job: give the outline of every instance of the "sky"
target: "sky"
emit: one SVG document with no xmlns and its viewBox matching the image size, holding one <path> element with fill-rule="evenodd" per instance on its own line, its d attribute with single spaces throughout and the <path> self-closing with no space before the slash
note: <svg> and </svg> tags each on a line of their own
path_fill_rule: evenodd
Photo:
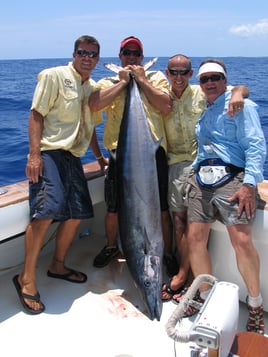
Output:
<svg viewBox="0 0 268 357">
<path fill-rule="evenodd" d="M 117 57 L 121 40 L 128 36 L 133 35 L 140 38 L 144 46 L 144 55 L 149 57 L 154 56 L 168 57 L 180 52 L 191 57 L 226 57 L 230 56 L 257 57 L 268 56 L 268 0 L 227 0 L 223 1 L 211 0 L 170 0 L 166 1 L 158 0 L 119 1 L 113 0 L 47 0 L 43 1 L 31 0 L 13 0 L 1 2 L 0 13 L 0 59 L 66 58 L 72 58 L 74 41 L 81 35 L 85 34 L 95 36 L 101 44 L 101 57 Z"/>
</svg>

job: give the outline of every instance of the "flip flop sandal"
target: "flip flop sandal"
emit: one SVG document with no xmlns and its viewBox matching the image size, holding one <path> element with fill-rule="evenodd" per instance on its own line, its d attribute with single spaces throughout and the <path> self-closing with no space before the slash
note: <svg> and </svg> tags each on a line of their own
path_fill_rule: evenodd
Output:
<svg viewBox="0 0 268 357">
<path fill-rule="evenodd" d="M 167 302 L 173 299 L 173 295 L 178 294 L 183 290 L 184 286 L 182 286 L 174 291 L 171 287 L 171 283 L 172 279 L 171 279 L 166 283 L 162 284 L 162 293 L 166 293 L 170 295 L 170 297 L 168 298 L 161 298 L 163 302 Z"/>
<path fill-rule="evenodd" d="M 76 271 L 72 269 L 67 268 L 65 268 L 70 270 L 67 273 L 63 274 L 59 274 L 53 273 L 48 270 L 47 272 L 47 276 L 49 276 L 49 277 L 63 280 L 74 283 L 85 283 L 87 280 L 87 275 L 81 272 Z M 74 277 L 79 277 L 79 274 L 82 278 L 82 280 L 75 279 Z"/>
<path fill-rule="evenodd" d="M 182 290 L 178 293 L 177 294 L 173 294 L 172 298 L 172 302 L 177 305 L 179 304 L 181 299 L 182 299 L 183 295 L 185 295 L 187 291 L 189 288 L 189 286 L 184 286 Z M 175 295 L 180 295 L 177 297 L 173 296 Z"/>
<path fill-rule="evenodd" d="M 21 286 L 18 279 L 19 275 L 17 275 L 13 277 L 13 282 L 15 286 L 17 292 L 21 303 L 24 309 L 28 314 L 35 315 L 42 313 L 45 309 L 45 305 L 40 301 L 40 295 L 38 292 L 34 295 L 27 294 L 22 292 Z M 40 308 L 37 310 L 32 309 L 25 301 L 25 299 L 31 300 L 39 303 L 40 304 Z"/>
</svg>

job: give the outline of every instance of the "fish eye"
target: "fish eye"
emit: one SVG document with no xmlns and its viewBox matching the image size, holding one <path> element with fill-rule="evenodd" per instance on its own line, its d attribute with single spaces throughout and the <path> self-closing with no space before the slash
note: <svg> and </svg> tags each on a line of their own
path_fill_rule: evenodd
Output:
<svg viewBox="0 0 268 357">
<path fill-rule="evenodd" d="M 151 284 L 150 280 L 145 280 L 144 282 L 144 286 L 147 288 L 151 286 Z"/>
</svg>

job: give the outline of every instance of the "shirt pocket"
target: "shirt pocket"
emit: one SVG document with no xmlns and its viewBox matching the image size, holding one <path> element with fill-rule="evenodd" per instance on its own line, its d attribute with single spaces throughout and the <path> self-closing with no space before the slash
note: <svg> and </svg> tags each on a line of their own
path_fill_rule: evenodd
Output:
<svg viewBox="0 0 268 357">
<path fill-rule="evenodd" d="M 59 104 L 59 108 L 64 117 L 64 121 L 69 121 L 80 120 L 81 114 L 83 111 L 83 107 L 82 98 L 79 94 L 76 88 L 61 88 L 60 92 L 61 96 L 59 96 L 60 100 Z"/>
</svg>

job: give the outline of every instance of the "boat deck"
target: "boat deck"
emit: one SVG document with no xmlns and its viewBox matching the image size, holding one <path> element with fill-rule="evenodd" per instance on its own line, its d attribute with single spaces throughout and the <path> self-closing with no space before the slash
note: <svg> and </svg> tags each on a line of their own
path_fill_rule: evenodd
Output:
<svg viewBox="0 0 268 357">
<path fill-rule="evenodd" d="M 98 269 L 92 266 L 92 262 L 95 255 L 102 247 L 104 243 L 104 235 L 92 233 L 83 236 L 76 240 L 73 245 L 67 260 L 67 266 L 84 271 L 88 276 L 88 281 L 83 284 L 74 284 L 64 281 L 47 277 L 46 272 L 51 257 L 51 253 L 44 254 L 40 257 L 37 270 L 39 291 L 46 308 L 44 313 L 34 316 L 28 315 L 23 312 L 15 289 L 12 282 L 12 277 L 21 271 L 21 266 L 15 267 L 0 276 L 0 334 L 1 338 L 0 355 L 6 357 L 22 356 L 33 357 L 61 356 L 70 357 L 76 356 L 83 357 L 89 356 L 100 357 L 153 357 L 191 356 L 189 347 L 195 344 L 176 343 L 166 335 L 165 324 L 176 307 L 172 302 L 164 303 L 160 322 L 150 320 L 143 312 L 144 308 L 138 292 L 128 271 L 125 261 L 120 257 L 105 268 Z M 241 304 L 240 311 L 239 331 L 243 331 L 246 321 L 246 310 L 244 304 Z M 194 318 L 183 319 L 182 330 L 188 330 Z M 54 245 L 52 240 L 48 245 Z"/>
<path fill-rule="evenodd" d="M 84 166 L 85 173 L 89 180 L 92 199 L 94 204 L 95 218 L 84 222 L 80 228 L 78 237 L 74 242 L 66 263 L 67 266 L 85 272 L 88 276 L 88 281 L 83 284 L 73 284 L 62 280 L 49 278 L 46 273 L 52 254 L 54 240 L 49 238 L 54 236 L 56 226 L 52 225 L 48 233 L 48 240 L 39 258 L 37 270 L 39 291 L 43 302 L 46 306 L 45 312 L 35 316 L 27 315 L 23 310 L 11 278 L 22 270 L 24 243 L 23 233 L 28 221 L 28 200 L 27 182 L 6 186 L 8 193 L 1 195 L 0 204 L 0 244 L 0 355 L 4 357 L 20 356 L 25 357 L 46 357 L 50 356 L 81 357 L 190 357 L 194 343 L 176 343 L 166 335 L 165 325 L 176 308 L 172 302 L 164 303 L 161 321 L 151 321 L 145 313 L 143 303 L 129 273 L 125 260 L 121 258 L 114 261 L 107 267 L 100 269 L 92 267 L 93 259 L 105 243 L 104 230 L 104 219 L 105 205 L 103 201 L 103 173 L 99 173 L 97 163 Z M 238 331 L 244 331 L 247 318 L 246 304 L 240 303 L 240 314 Z M 183 319 L 181 330 L 188 331 L 195 318 Z M 267 182 L 262 188 L 263 197 L 268 202 Z M 265 313 L 266 335 L 268 332 L 268 313 Z M 16 216 L 16 223 L 10 218 Z M 23 209 L 16 207 L 23 204 Z M 17 211 L 22 212 L 19 217 Z"/>
</svg>

